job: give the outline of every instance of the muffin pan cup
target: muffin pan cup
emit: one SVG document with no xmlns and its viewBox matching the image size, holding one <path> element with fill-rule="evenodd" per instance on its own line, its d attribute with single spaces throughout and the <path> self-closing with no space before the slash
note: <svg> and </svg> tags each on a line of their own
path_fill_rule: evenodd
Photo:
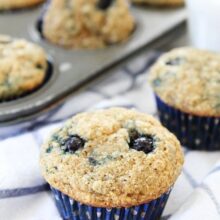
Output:
<svg viewBox="0 0 220 220">
<path fill-rule="evenodd" d="M 23 97 L 9 102 L 0 103 L 0 127 L 15 124 L 29 120 L 55 107 L 69 95 L 74 91 L 98 75 L 105 73 L 106 70 L 120 63 L 143 47 L 147 46 L 158 38 L 159 44 L 166 44 L 168 40 L 164 42 L 164 39 L 159 38 L 165 34 L 176 30 L 177 27 L 185 21 L 186 16 L 186 12 L 184 8 L 172 9 L 158 9 L 133 6 L 131 9 L 136 21 L 136 29 L 127 42 L 110 46 L 104 49 L 90 50 L 70 50 L 57 46 L 42 38 L 37 28 L 37 22 L 42 15 L 42 11 L 45 10 L 44 6 L 30 9 L 21 10 L 4 13 L 0 13 L 0 24 L 1 34 L 5 34 L 17 38 L 24 38 L 39 45 L 44 48 L 47 54 L 51 59 L 53 66 L 53 72 L 51 77 L 43 86 L 34 92 Z M 169 42 L 172 40 L 170 35 Z"/>
<path fill-rule="evenodd" d="M 32 90 L 31 91 L 25 92 L 18 96 L 12 96 L 9 98 L 5 98 L 0 100 L 0 104 L 3 103 L 14 101 L 14 100 L 22 98 L 31 94 L 35 92 L 45 85 L 50 79 L 52 75 L 53 71 L 53 64 L 49 61 L 51 60 L 47 59 L 47 68 L 45 76 L 43 80 L 42 84 L 41 84 Z"/>
<path fill-rule="evenodd" d="M 171 132 L 175 134 L 180 141 L 182 145 L 193 150 L 197 150 L 214 151 L 220 150 L 220 117 L 204 117 L 196 116 L 191 114 L 185 113 L 168 105 L 161 100 L 156 94 L 155 96 L 160 120 L 163 125 L 168 128 Z"/>
<path fill-rule="evenodd" d="M 162 214 L 167 201 L 171 190 L 164 194 L 158 198 L 148 203 L 128 208 L 100 208 L 87 205 L 78 202 L 68 196 L 64 194 L 60 191 L 52 187 L 51 188 L 52 192 L 58 209 L 61 216 L 64 220 L 122 220 L 158 220 Z"/>
</svg>

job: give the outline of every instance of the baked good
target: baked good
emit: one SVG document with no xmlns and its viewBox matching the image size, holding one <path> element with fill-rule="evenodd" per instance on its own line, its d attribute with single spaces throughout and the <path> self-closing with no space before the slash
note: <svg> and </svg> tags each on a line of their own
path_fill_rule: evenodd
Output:
<svg viewBox="0 0 220 220">
<path fill-rule="evenodd" d="M 188 138 L 186 134 L 178 134 L 178 136 L 181 141 L 180 135 L 184 136 L 185 140 L 183 144 L 191 145 L 194 149 L 198 145 L 201 147 L 205 148 L 211 145 L 215 148 L 220 149 L 220 144 L 216 142 L 216 136 L 213 132 L 213 127 L 215 124 L 219 127 L 220 107 L 220 55 L 212 52 L 191 48 L 178 48 L 167 53 L 160 57 L 156 63 L 151 69 L 149 78 L 158 100 L 158 106 L 162 116 L 167 118 L 168 121 L 173 124 L 171 127 L 167 124 L 165 125 L 172 131 L 176 130 L 180 131 L 182 127 L 192 136 Z M 169 115 L 169 109 L 165 114 L 165 106 L 159 105 L 162 101 L 168 107 L 172 108 L 173 111 L 178 110 L 178 114 L 173 112 L 173 115 Z M 190 139 L 192 143 L 188 143 L 189 138 Z M 201 128 L 197 125 L 201 123 Z M 182 121 L 177 117 L 182 118 Z M 173 125 L 176 121 L 176 126 Z M 211 143 L 209 143 L 211 138 Z"/>
<path fill-rule="evenodd" d="M 47 73 L 47 62 L 46 55 L 43 49 L 40 47 L 23 39 L 18 39 L 10 37 L 11 36 L 0 35 L 0 99 L 1 101 L 13 99 L 19 97 L 32 91 L 36 89 L 43 84 L 45 78 Z"/>
<path fill-rule="evenodd" d="M 109 45 L 126 41 L 129 37 L 134 29 L 134 19 L 129 10 L 129 6 L 126 0 L 86 0 L 67 0 L 69 1 L 52 0 L 48 5 L 46 10 L 42 19 L 42 33 L 45 38 L 54 43 L 67 48 L 101 48 Z"/>
<path fill-rule="evenodd" d="M 45 0 L 0 0 L 0 10 L 17 9 L 25 8 L 34 6 L 38 4 L 43 2 Z"/>
<path fill-rule="evenodd" d="M 78 114 L 66 122 L 63 127 L 52 134 L 42 147 L 40 160 L 42 173 L 47 182 L 51 185 L 59 203 L 63 201 L 57 198 L 60 192 L 74 203 L 89 205 L 86 207 L 102 207 L 105 213 L 107 208 L 115 209 L 116 207 L 121 209 L 141 206 L 146 207 L 150 203 L 158 199 L 167 199 L 170 190 L 180 173 L 183 162 L 183 154 L 178 140 L 154 118 L 148 115 L 131 110 L 119 108 L 110 109 Z M 162 207 L 153 207 L 156 210 L 164 208 L 164 203 Z"/>
</svg>

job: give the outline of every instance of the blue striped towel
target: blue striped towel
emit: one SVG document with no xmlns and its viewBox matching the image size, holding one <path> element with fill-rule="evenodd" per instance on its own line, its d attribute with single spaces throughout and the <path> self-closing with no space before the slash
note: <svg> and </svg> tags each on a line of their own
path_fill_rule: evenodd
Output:
<svg viewBox="0 0 220 220">
<path fill-rule="evenodd" d="M 39 157 L 39 149 L 42 142 L 51 131 L 62 124 L 65 119 L 79 112 L 94 108 L 100 108 L 114 106 L 134 107 L 141 111 L 156 115 L 156 108 L 151 89 L 146 83 L 146 78 L 147 70 L 152 61 L 154 54 L 148 53 L 142 55 L 131 61 L 124 67 L 116 70 L 105 78 L 98 81 L 87 89 L 76 95 L 61 105 L 44 117 L 44 120 L 36 120 L 30 123 L 28 127 L 18 128 L 8 128 L 6 133 L 0 133 L 0 220 L 59 220 L 61 219 L 57 211 L 47 184 L 45 182 L 41 176 L 38 163 Z M 171 194 L 162 219 L 179 220 L 220 220 L 220 152 L 215 152 L 211 153 L 205 152 L 191 151 L 184 148 L 185 156 L 185 163 L 183 171 L 176 184 Z"/>
</svg>

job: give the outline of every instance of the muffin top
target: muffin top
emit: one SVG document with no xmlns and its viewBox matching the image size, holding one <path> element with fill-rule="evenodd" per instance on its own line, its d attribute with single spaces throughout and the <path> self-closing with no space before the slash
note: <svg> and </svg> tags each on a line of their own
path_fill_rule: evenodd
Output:
<svg viewBox="0 0 220 220">
<path fill-rule="evenodd" d="M 22 39 L 14 39 L 8 36 L 0 35 L 0 101 L 11 99 L 19 96 L 31 91 L 36 88 L 40 86 L 44 81 L 47 69 L 47 62 L 45 53 L 43 49 L 36 45 L 26 41 Z"/>
<path fill-rule="evenodd" d="M 150 82 L 155 92 L 165 103 L 182 111 L 191 114 L 201 116 L 207 116 L 220 117 L 220 55 L 218 54 L 202 50 L 191 48 L 177 48 L 161 56 L 154 66 L 152 68 L 150 72 Z"/>
<path fill-rule="evenodd" d="M 65 47 L 78 48 L 100 48 L 116 43 L 125 41 L 130 35 L 134 28 L 134 19 L 129 10 L 129 6 L 126 0 L 67 0 L 69 1 L 52 0 L 49 4 L 43 19 L 43 36 L 52 42 Z"/>
<path fill-rule="evenodd" d="M 42 173 L 45 178 L 51 185 L 79 202 L 97 207 L 128 207 L 138 205 L 150 201 L 159 197 L 170 189 L 180 173 L 183 162 L 183 154 L 178 140 L 154 118 L 148 115 L 131 110 L 120 108 L 113 108 L 109 109 L 79 114 L 67 121 L 62 128 L 53 133 L 49 139 L 42 145 L 40 162 Z"/>
<path fill-rule="evenodd" d="M 29 7 L 40 3 L 44 1 L 45 0 L 0 0 L 0 10 L 11 9 L 15 9 Z"/>
</svg>

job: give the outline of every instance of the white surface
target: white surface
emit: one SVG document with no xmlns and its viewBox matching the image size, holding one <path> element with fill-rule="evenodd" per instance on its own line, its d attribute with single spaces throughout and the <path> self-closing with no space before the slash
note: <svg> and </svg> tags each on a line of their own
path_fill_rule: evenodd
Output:
<svg viewBox="0 0 220 220">
<path fill-rule="evenodd" d="M 218 0 L 187 0 L 187 4 L 189 20 L 189 26 L 191 41 L 193 46 L 204 49 L 208 49 L 214 51 L 220 52 L 220 1 Z"/>
</svg>

